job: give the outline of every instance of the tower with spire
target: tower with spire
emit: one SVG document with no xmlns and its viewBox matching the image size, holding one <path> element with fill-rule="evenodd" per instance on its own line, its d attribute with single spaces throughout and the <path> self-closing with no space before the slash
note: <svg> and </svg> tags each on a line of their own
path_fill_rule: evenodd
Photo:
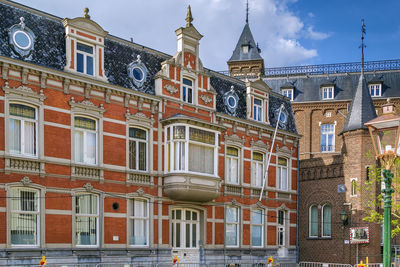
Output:
<svg viewBox="0 0 400 267">
<path fill-rule="evenodd" d="M 245 78 L 243 77 L 258 77 L 264 75 L 264 61 L 260 54 L 261 50 L 255 42 L 249 26 L 249 11 L 248 0 L 246 3 L 246 16 L 245 25 L 231 57 L 227 62 L 230 76 Z"/>
</svg>

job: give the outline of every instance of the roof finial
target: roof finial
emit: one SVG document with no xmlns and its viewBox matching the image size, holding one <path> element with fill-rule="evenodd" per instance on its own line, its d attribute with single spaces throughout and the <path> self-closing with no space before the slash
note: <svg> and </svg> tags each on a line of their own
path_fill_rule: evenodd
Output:
<svg viewBox="0 0 400 267">
<path fill-rule="evenodd" d="M 192 18 L 191 8 L 189 4 L 188 6 L 187 13 L 186 18 L 187 19 L 185 19 L 187 23 L 186 26 L 187 27 L 188 27 L 192 26 L 193 16 Z"/>
<path fill-rule="evenodd" d="M 248 22 L 249 9 L 249 5 L 248 0 L 247 0 L 246 5 L 246 25 Z"/>
<path fill-rule="evenodd" d="M 361 22 L 362 23 L 361 28 L 361 34 L 362 32 L 361 41 L 362 41 L 361 44 L 361 72 L 363 75 L 364 69 L 364 47 L 365 49 L 366 45 L 364 45 L 364 40 L 366 33 L 365 25 L 364 23 L 364 19 L 362 19 Z"/>
<path fill-rule="evenodd" d="M 82 17 L 89 19 L 90 19 L 90 15 L 88 14 L 89 12 L 89 8 L 87 7 L 85 7 L 83 11 L 84 11 L 84 16 Z"/>
</svg>

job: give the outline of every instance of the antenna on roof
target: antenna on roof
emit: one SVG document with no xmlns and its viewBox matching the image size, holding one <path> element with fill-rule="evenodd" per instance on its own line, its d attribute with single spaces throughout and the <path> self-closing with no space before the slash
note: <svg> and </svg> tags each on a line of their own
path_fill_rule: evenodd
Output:
<svg viewBox="0 0 400 267">
<path fill-rule="evenodd" d="M 249 8 L 248 0 L 247 0 L 246 5 L 246 23 L 248 23 Z"/>
<path fill-rule="evenodd" d="M 365 23 L 363 18 L 361 21 L 361 34 L 362 32 L 361 41 L 361 46 L 358 48 L 361 48 L 361 72 L 363 75 L 364 69 L 364 48 L 367 46 L 364 43 L 364 39 L 366 34 Z"/>
</svg>

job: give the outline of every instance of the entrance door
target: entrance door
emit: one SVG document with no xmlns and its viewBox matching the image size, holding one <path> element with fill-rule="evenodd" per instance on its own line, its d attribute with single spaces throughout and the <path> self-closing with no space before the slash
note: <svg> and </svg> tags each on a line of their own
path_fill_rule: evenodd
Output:
<svg viewBox="0 0 400 267">
<path fill-rule="evenodd" d="M 199 243 L 200 229 L 200 214 L 197 210 L 182 208 L 172 209 L 172 222 L 171 226 L 172 240 L 172 257 L 178 256 L 180 263 L 190 263 L 188 262 L 197 263 L 200 261 Z"/>
</svg>

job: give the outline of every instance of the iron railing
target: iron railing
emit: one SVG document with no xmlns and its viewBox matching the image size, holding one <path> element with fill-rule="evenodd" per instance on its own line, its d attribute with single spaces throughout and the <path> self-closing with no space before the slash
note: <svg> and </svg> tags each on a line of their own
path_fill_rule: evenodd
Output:
<svg viewBox="0 0 400 267">
<path fill-rule="evenodd" d="M 319 65 L 309 65 L 297 66 L 283 67 L 265 68 L 265 74 L 267 77 L 280 76 L 303 75 L 317 75 L 324 74 L 347 73 L 361 72 L 361 62 L 352 62 L 350 63 L 321 64 Z M 390 60 L 370 61 L 364 62 L 364 71 L 377 71 L 396 70 L 400 70 L 400 59 L 393 59 L 395 60 Z M 223 74 L 229 75 L 229 71 L 218 71 Z"/>
</svg>

